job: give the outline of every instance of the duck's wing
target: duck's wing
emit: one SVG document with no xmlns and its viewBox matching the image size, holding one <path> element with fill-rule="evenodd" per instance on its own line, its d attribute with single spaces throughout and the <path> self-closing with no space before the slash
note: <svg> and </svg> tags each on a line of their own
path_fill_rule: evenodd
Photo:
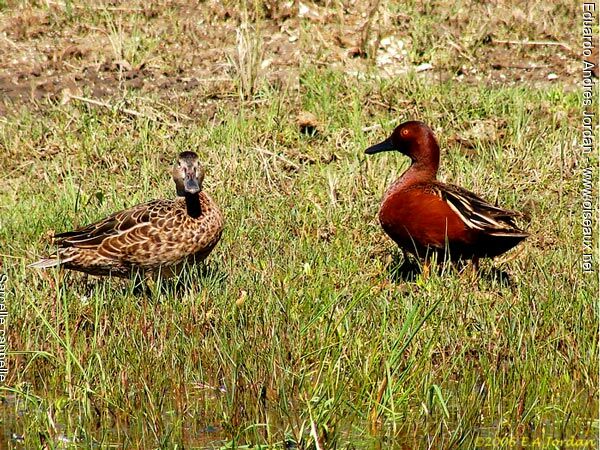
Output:
<svg viewBox="0 0 600 450">
<path fill-rule="evenodd" d="M 67 249 L 87 249 L 94 250 L 100 256 L 112 259 L 125 259 L 136 248 L 152 239 L 156 229 L 172 207 L 172 202 L 167 200 L 156 200 L 115 213 L 100 221 L 74 231 L 62 233 L 55 235 L 55 243 L 59 248 L 59 253 L 68 253 Z"/>
<path fill-rule="evenodd" d="M 515 218 L 524 217 L 521 213 L 514 211 L 503 209 L 493 205 L 471 192 L 458 186 L 436 183 L 434 187 L 436 194 L 440 196 L 461 219 L 467 227 L 483 231 L 489 234 L 498 236 L 507 235 L 514 236 L 521 235 L 526 238 L 529 234 L 518 227 L 515 222 Z"/>
<path fill-rule="evenodd" d="M 58 248 L 58 255 L 42 259 L 28 266 L 42 269 L 56 266 L 76 260 L 81 251 L 92 251 L 99 256 L 117 260 L 122 258 L 127 245 L 143 242 L 147 239 L 149 229 L 152 225 L 153 219 L 163 207 L 163 201 L 152 201 L 113 214 L 100 221 L 75 230 L 54 235 L 54 243 Z"/>
</svg>

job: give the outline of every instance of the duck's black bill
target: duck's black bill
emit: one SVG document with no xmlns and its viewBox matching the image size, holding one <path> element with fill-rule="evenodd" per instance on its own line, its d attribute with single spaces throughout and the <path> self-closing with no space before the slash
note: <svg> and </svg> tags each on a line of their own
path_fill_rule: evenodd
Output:
<svg viewBox="0 0 600 450">
<path fill-rule="evenodd" d="M 185 192 L 192 194 L 198 193 L 200 191 L 200 187 L 197 178 L 194 176 L 189 176 L 189 175 L 185 177 L 184 186 Z"/>
<path fill-rule="evenodd" d="M 392 141 L 391 137 L 377 144 L 366 149 L 365 152 L 367 154 L 373 154 L 381 152 L 395 150 L 395 147 Z"/>
</svg>

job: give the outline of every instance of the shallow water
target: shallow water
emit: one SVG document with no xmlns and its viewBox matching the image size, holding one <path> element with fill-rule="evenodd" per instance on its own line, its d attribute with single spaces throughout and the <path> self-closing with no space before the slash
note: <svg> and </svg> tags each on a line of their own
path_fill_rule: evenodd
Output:
<svg viewBox="0 0 600 450">
<path fill-rule="evenodd" d="M 508 424 L 493 423 L 468 430 L 446 420 L 424 424 L 423 429 L 397 433 L 392 423 L 383 424 L 382 428 L 371 435 L 360 434 L 369 429 L 371 424 L 350 427 L 346 430 L 338 430 L 336 440 L 338 448 L 393 449 L 436 448 L 515 449 L 599 449 L 598 441 L 599 423 L 597 419 L 587 419 L 570 417 L 563 421 L 546 421 L 536 426 L 526 425 L 515 427 Z M 31 423 L 31 418 L 37 416 L 39 427 L 35 432 L 38 436 L 33 442 L 40 446 L 47 444 L 55 448 L 137 448 L 141 445 L 171 446 L 177 443 L 187 448 L 215 449 L 248 443 L 246 439 L 234 444 L 230 433 L 217 424 L 202 424 L 197 418 L 189 417 L 189 423 L 182 423 L 170 414 L 163 414 L 163 436 L 156 440 L 149 429 L 142 429 L 140 423 L 130 427 L 125 423 L 114 423 L 108 427 L 98 423 L 84 425 L 80 424 L 72 428 L 86 427 L 84 432 L 69 433 L 67 425 L 53 420 L 52 437 L 43 429 L 48 417 L 47 412 L 35 408 L 12 393 L 2 399 L 0 405 L 0 448 L 26 449 L 26 437 L 30 446 L 32 437 L 26 436 L 25 423 Z M 278 444 L 275 448 L 294 450 L 313 443 L 315 438 L 307 427 L 303 444 L 298 444 L 291 438 Z M 256 426 L 261 434 L 264 427 Z M 268 441 L 266 433 L 261 441 Z"/>
</svg>

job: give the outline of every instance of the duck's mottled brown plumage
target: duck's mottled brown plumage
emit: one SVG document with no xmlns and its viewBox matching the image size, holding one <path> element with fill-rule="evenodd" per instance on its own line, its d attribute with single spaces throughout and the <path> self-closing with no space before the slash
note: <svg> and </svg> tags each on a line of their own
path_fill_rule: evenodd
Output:
<svg viewBox="0 0 600 450">
<path fill-rule="evenodd" d="M 198 184 L 187 193 L 176 175 L 177 166 L 174 175 L 181 196 L 173 200 L 154 200 L 113 214 L 98 222 L 76 230 L 55 235 L 54 243 L 58 246 L 58 257 L 45 259 L 31 265 L 34 267 L 43 268 L 61 265 L 65 268 L 84 272 L 95 275 L 110 275 L 128 278 L 133 272 L 158 273 L 167 276 L 177 273 L 183 264 L 200 262 L 208 255 L 219 241 L 223 227 L 223 217 L 218 207 L 209 195 L 201 191 Z M 191 164 L 197 164 L 195 153 L 185 152 L 192 160 Z M 188 182 L 193 185 L 195 173 L 188 174 Z M 196 166 L 200 180 L 200 185 L 203 178 L 203 170 Z"/>
</svg>

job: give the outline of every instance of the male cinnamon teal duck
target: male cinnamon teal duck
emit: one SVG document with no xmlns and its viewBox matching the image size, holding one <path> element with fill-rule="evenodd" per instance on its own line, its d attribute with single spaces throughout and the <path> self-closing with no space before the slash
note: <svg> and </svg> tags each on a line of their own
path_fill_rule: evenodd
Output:
<svg viewBox="0 0 600 450">
<path fill-rule="evenodd" d="M 172 173 L 178 196 L 175 200 L 153 200 L 113 214 L 100 221 L 76 230 L 57 234 L 54 241 L 58 248 L 56 256 L 43 259 L 29 266 L 42 269 L 58 266 L 95 275 L 108 275 L 127 277 L 138 271 L 151 274 L 160 272 L 166 278 L 178 272 L 184 263 L 198 263 L 206 258 L 220 239 L 223 226 L 223 218 L 219 208 L 209 195 L 201 190 L 205 172 L 195 152 L 186 151 L 180 154 Z"/>
<path fill-rule="evenodd" d="M 440 148 L 432 131 L 424 122 L 410 121 L 397 126 L 391 136 L 382 142 L 367 149 L 367 154 L 396 150 L 409 157 L 413 161 L 408 170 L 388 188 L 384 195 L 379 213 L 379 220 L 384 231 L 403 250 L 422 258 L 435 254 L 449 260 L 472 259 L 475 264 L 480 257 L 495 257 L 514 247 L 529 236 L 515 225 L 515 218 L 522 214 L 494 206 L 471 192 L 459 187 L 436 181 L 440 157 Z"/>
</svg>

